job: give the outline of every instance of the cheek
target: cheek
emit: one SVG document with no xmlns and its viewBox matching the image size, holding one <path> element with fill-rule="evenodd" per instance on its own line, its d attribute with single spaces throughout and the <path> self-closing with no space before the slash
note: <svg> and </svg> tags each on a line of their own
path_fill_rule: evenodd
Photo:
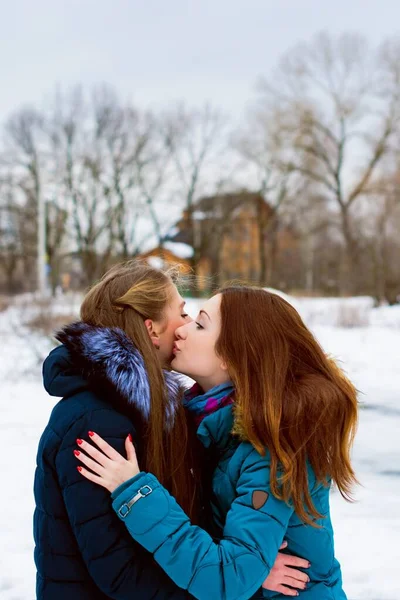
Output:
<svg viewBox="0 0 400 600">
<path fill-rule="evenodd" d="M 174 342 L 176 337 L 175 332 L 177 328 L 182 326 L 182 319 L 174 321 L 171 321 L 169 324 L 166 330 L 164 331 L 163 336 L 165 343 L 173 345 Z"/>
<path fill-rule="evenodd" d="M 173 336 L 175 340 L 175 331 L 179 328 L 186 324 L 187 324 L 188 320 L 181 317 L 177 317 L 179 318 L 171 319 L 167 328 L 166 332 L 169 337 Z"/>
<path fill-rule="evenodd" d="M 185 356 L 192 362 L 196 363 L 203 368 L 210 370 L 214 369 L 215 365 L 219 363 L 217 356 L 215 355 L 214 342 L 212 338 L 204 332 L 199 332 L 195 331 L 191 337 L 190 333 L 185 341 Z"/>
</svg>

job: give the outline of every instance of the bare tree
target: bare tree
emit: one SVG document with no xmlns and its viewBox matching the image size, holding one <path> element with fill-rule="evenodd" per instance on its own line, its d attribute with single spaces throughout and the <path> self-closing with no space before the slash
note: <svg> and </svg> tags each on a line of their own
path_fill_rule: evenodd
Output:
<svg viewBox="0 0 400 600">
<path fill-rule="evenodd" d="M 382 160 L 390 150 L 392 141 L 399 130 L 400 105 L 399 100 L 399 47 L 395 42 L 389 43 L 376 52 L 372 51 L 361 36 L 345 35 L 335 39 L 321 33 L 311 44 L 303 44 L 289 52 L 282 61 L 273 79 L 260 83 L 260 96 L 266 116 L 275 124 L 276 132 L 284 142 L 279 158 L 283 168 L 297 173 L 314 184 L 314 188 L 327 197 L 328 202 L 333 202 L 338 211 L 345 248 L 343 267 L 342 292 L 357 292 L 360 250 L 352 209 L 368 190 L 379 169 Z"/>
<path fill-rule="evenodd" d="M 104 184 L 104 192 L 109 203 L 110 251 L 114 251 L 124 259 L 136 253 L 138 223 L 141 215 L 142 204 L 140 198 L 136 173 L 136 167 L 139 160 L 145 162 L 150 136 L 151 124 L 133 107 L 123 106 L 115 92 L 106 86 L 96 91 L 94 102 L 94 115 L 96 126 L 96 133 L 102 156 L 102 177 Z"/>
<path fill-rule="evenodd" d="M 11 294 L 17 291 L 20 287 L 17 277 L 17 271 L 22 253 L 21 240 L 19 234 L 19 227 L 20 211 L 14 197 L 15 191 L 12 182 L 12 177 L 3 176 L 0 182 L 0 267 L 5 277 L 6 291 Z"/>
<path fill-rule="evenodd" d="M 245 163 L 241 168 L 247 169 L 248 177 L 254 180 L 259 195 L 258 212 L 260 273 L 259 281 L 260 285 L 270 285 L 274 277 L 274 270 L 277 252 L 277 240 L 280 223 L 284 220 L 285 213 L 290 206 L 299 204 L 298 200 L 302 195 L 306 186 L 304 182 L 280 162 L 281 140 L 275 129 L 275 124 L 267 114 L 262 111 L 256 110 L 251 114 L 247 124 L 233 140 L 234 147 L 244 159 Z"/>
<path fill-rule="evenodd" d="M 14 190 L 11 197 L 15 207 L 14 216 L 18 215 L 18 221 L 19 237 L 21 245 L 21 257 L 24 264 L 24 271 L 26 276 L 30 276 L 32 288 L 33 284 L 32 274 L 35 275 L 35 260 L 37 252 L 37 222 L 39 197 L 43 192 L 46 171 L 45 164 L 45 138 L 43 130 L 43 115 L 35 109 L 25 108 L 12 114 L 5 125 L 5 148 L 3 162 L 11 174 Z"/>
<path fill-rule="evenodd" d="M 166 153 L 157 122 L 153 115 L 123 104 L 111 87 L 101 86 L 93 91 L 91 100 L 86 99 L 79 87 L 63 99 L 63 109 L 58 110 L 55 120 L 55 139 L 62 157 L 64 189 L 70 203 L 70 214 L 77 252 L 82 260 L 86 283 L 90 283 L 113 260 L 135 256 L 141 249 L 145 241 L 151 237 L 161 238 L 161 224 L 163 219 L 156 205 L 157 196 L 164 185 L 164 165 L 160 150 Z"/>
<path fill-rule="evenodd" d="M 389 302 L 395 302 L 400 293 L 400 196 L 399 188 L 400 180 L 400 170 L 396 168 L 391 174 L 389 168 L 386 174 L 374 184 L 364 204 L 364 214 L 360 214 L 358 218 L 363 219 L 363 228 L 370 262 L 369 269 L 364 268 L 364 272 L 368 273 L 371 279 L 372 292 L 378 304 Z"/>
<path fill-rule="evenodd" d="M 220 112 L 207 105 L 203 109 L 195 110 L 188 110 L 182 105 L 164 115 L 164 136 L 165 146 L 169 150 L 174 168 L 177 185 L 176 195 L 178 203 L 185 211 L 186 226 L 189 236 L 189 243 L 193 248 L 192 268 L 196 276 L 201 252 L 199 237 L 196 233 L 198 224 L 203 215 L 195 214 L 196 207 L 195 202 L 198 197 L 207 191 L 219 191 L 227 180 L 221 177 L 221 163 L 222 153 L 227 151 L 227 118 Z"/>
<path fill-rule="evenodd" d="M 85 97 L 83 91 L 79 86 L 64 95 L 57 94 L 50 126 L 50 135 L 54 159 L 54 179 L 59 199 L 63 198 L 62 209 L 58 211 L 58 224 L 65 229 L 68 223 L 69 235 L 65 250 L 66 254 L 75 254 L 80 258 L 83 276 L 82 283 L 89 285 L 107 266 L 114 249 L 114 239 L 112 232 L 113 209 L 109 181 L 111 177 L 111 169 L 105 155 L 105 132 L 108 121 L 111 117 L 107 108 L 108 99 L 102 96 L 96 97 L 90 103 Z"/>
</svg>

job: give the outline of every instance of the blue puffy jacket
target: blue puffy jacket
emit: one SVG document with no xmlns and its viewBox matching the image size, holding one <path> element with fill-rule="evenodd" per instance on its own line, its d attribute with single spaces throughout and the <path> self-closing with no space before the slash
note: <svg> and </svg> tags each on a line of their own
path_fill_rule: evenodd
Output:
<svg viewBox="0 0 400 600">
<path fill-rule="evenodd" d="M 233 424 L 232 406 L 227 406 L 204 418 L 198 429 L 198 435 L 203 444 L 217 456 L 217 464 L 212 479 L 214 521 L 219 529 L 219 539 L 215 540 L 205 531 L 191 524 L 187 516 L 168 492 L 153 475 L 143 472 L 113 492 L 113 507 L 133 538 L 149 551 L 166 572 L 177 584 L 200 600 L 246 600 L 253 596 L 284 599 L 285 595 L 259 590 L 274 564 L 280 546 L 285 538 L 288 543 L 288 552 L 309 560 L 312 566 L 306 571 L 311 580 L 305 591 L 300 592 L 300 597 L 306 600 L 345 600 L 346 596 L 342 588 L 341 570 L 334 554 L 333 532 L 329 513 L 329 489 L 317 483 L 310 467 L 308 473 L 310 489 L 315 507 L 325 517 L 317 522 L 319 528 L 303 524 L 290 506 L 274 497 L 270 489 L 270 466 L 268 453 L 263 457 L 248 443 L 240 442 L 231 435 Z"/>
<path fill-rule="evenodd" d="M 34 487 L 36 506 L 34 517 L 35 559 L 37 570 L 37 600 L 103 600 L 108 599 L 131 600 L 169 599 L 180 600 L 191 597 L 172 582 L 155 562 L 149 553 L 133 540 L 112 510 L 109 493 L 104 489 L 84 479 L 77 471 L 77 461 L 73 454 L 77 438 L 87 437 L 88 430 L 95 430 L 120 452 L 124 453 L 124 440 L 131 432 L 140 453 L 140 441 L 136 433 L 135 423 L 124 413 L 121 398 L 118 411 L 112 403 L 116 396 L 108 395 L 108 401 L 93 391 L 80 373 L 81 361 L 94 372 L 100 368 L 104 371 L 123 371 L 118 350 L 103 339 L 108 344 L 101 364 L 91 363 L 91 348 L 94 341 L 90 327 L 77 325 L 70 328 L 64 337 L 71 353 L 63 346 L 56 348 L 45 361 L 43 371 L 45 388 L 52 396 L 63 397 L 53 410 L 39 443 Z M 131 371 L 130 386 L 138 406 L 143 407 L 149 401 L 146 377 L 142 370 Z"/>
</svg>

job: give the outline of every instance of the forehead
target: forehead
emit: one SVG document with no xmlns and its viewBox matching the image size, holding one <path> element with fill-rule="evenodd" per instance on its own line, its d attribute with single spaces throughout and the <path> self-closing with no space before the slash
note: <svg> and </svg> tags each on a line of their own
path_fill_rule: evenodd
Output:
<svg viewBox="0 0 400 600">
<path fill-rule="evenodd" d="M 221 294 L 216 294 L 216 295 L 212 297 L 208 300 L 202 304 L 201 309 L 202 310 L 206 311 L 210 316 L 218 314 L 220 309 L 221 299 Z"/>
<path fill-rule="evenodd" d="M 184 302 L 184 300 L 181 296 L 178 290 L 174 284 L 172 284 L 171 289 L 170 296 L 170 300 L 169 304 L 172 305 L 178 304 L 179 305 Z"/>
</svg>

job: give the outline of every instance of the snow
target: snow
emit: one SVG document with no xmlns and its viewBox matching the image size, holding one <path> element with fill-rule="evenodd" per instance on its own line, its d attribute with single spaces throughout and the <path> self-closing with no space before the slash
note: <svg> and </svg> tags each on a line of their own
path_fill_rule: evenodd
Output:
<svg viewBox="0 0 400 600">
<path fill-rule="evenodd" d="M 158 269 L 163 269 L 164 265 L 164 260 L 160 257 L 155 256 L 151 256 L 146 259 L 148 264 L 153 268 Z"/>
<path fill-rule="evenodd" d="M 298 310 L 302 317 L 309 326 L 317 325 L 318 324 L 335 326 L 348 325 L 365 325 L 369 324 L 372 309 L 374 303 L 372 297 L 328 298 L 305 298 L 291 297 L 275 289 L 269 289 L 270 292 L 276 293 L 293 305 Z"/>
<path fill-rule="evenodd" d="M 310 299 L 285 297 L 296 306 L 326 351 L 337 358 L 360 391 L 361 408 L 359 429 L 354 450 L 354 464 L 361 484 L 355 491 L 355 504 L 347 503 L 335 492 L 331 499 L 337 556 L 342 565 L 345 589 L 350 600 L 399 600 L 398 551 L 400 536 L 400 446 L 399 442 L 400 412 L 400 378 L 398 365 L 400 357 L 400 306 L 373 308 L 371 299 Z M 22 296 L 16 305 L 0 314 L 0 412 L 1 416 L 0 465 L 3 482 L 0 503 L 0 531 L 2 544 L 0 550 L 0 600 L 32 600 L 35 595 L 35 570 L 33 560 L 32 517 L 34 506 L 32 487 L 37 444 L 55 401 L 41 387 L 40 361 L 52 347 L 51 339 L 31 331 L 23 323 L 47 308 L 36 309 L 33 296 Z M 79 298 L 58 298 L 51 308 L 54 314 L 78 314 Z M 358 323 L 343 327 L 336 326 L 342 320 L 343 306 L 351 307 L 352 317 Z M 202 301 L 189 299 L 186 307 L 194 317 Z"/>
<path fill-rule="evenodd" d="M 192 257 L 194 253 L 193 248 L 189 245 L 184 243 L 178 242 L 164 242 L 164 248 L 170 251 L 179 258 L 184 259 L 188 259 Z"/>
</svg>

